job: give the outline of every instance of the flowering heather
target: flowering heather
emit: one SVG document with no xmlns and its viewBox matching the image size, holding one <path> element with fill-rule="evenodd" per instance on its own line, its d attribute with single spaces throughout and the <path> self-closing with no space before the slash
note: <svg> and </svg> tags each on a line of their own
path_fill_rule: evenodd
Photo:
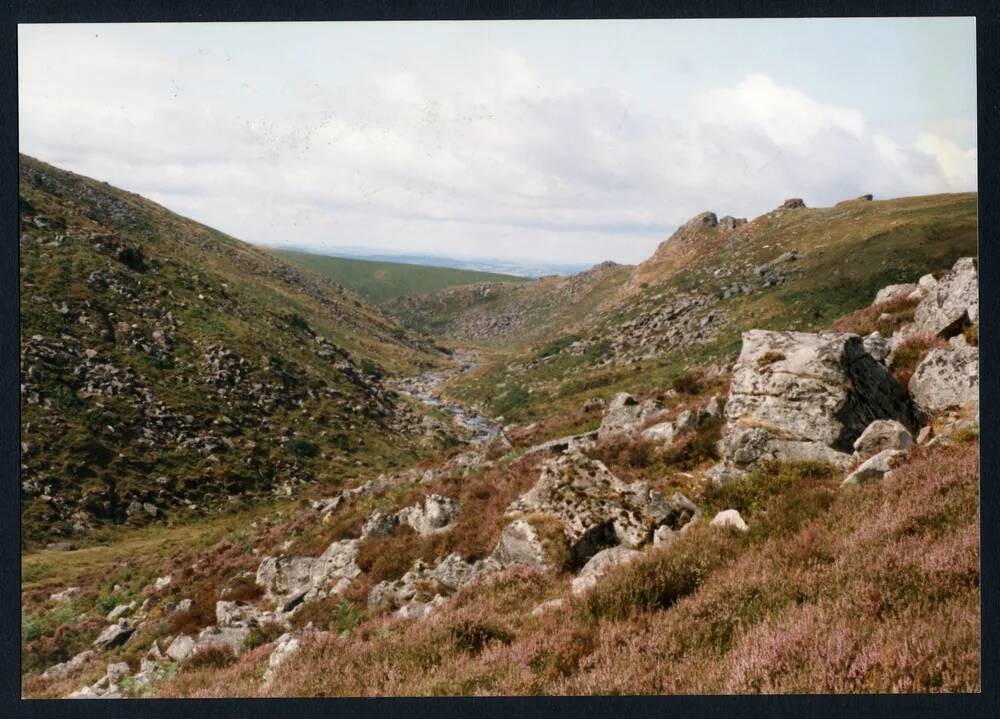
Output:
<svg viewBox="0 0 1000 719">
<path fill-rule="evenodd" d="M 835 480 L 799 473 L 798 483 L 772 482 L 770 495 L 750 507 L 750 532 L 742 537 L 700 526 L 666 547 L 648 552 L 644 559 L 613 570 L 589 596 L 566 600 L 563 606 L 535 616 L 530 611 L 544 600 L 568 594 L 568 576 L 532 570 L 510 571 L 459 592 L 437 614 L 419 621 L 372 617 L 348 635 L 307 635 L 301 652 L 282 665 L 265 691 L 259 682 L 265 654 L 256 649 L 218 672 L 182 672 L 161 686 L 157 695 L 216 697 L 264 694 L 268 696 L 497 694 L 928 692 L 979 690 L 979 638 L 978 441 L 914 451 L 911 460 L 878 483 L 836 491 Z M 669 577 L 679 573 L 687 579 L 673 586 Z"/>
</svg>

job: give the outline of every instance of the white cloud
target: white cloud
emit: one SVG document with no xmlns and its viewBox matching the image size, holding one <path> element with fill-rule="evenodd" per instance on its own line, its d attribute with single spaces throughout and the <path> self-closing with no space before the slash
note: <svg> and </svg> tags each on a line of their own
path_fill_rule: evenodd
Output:
<svg viewBox="0 0 1000 719">
<path fill-rule="evenodd" d="M 669 229 L 702 210 L 749 216 L 774 208 L 787 196 L 801 196 L 814 206 L 871 191 L 881 196 L 976 189 L 976 148 L 963 148 L 938 130 L 903 139 L 873 131 L 858 110 L 826 104 L 760 73 L 736 79 L 731 87 L 708 88 L 669 118 L 654 113 L 639 99 L 611 89 L 549 79 L 520 54 L 486 48 L 459 66 L 427 59 L 390 72 L 376 71 L 330 87 L 306 77 L 268 77 L 264 68 L 213 53 L 181 60 L 122 43 L 78 41 L 57 56 L 44 41 L 21 42 L 21 145 L 24 152 L 133 190 L 251 242 L 319 247 L 368 244 L 376 249 L 595 262 L 606 258 L 634 262 L 648 255 Z"/>
</svg>

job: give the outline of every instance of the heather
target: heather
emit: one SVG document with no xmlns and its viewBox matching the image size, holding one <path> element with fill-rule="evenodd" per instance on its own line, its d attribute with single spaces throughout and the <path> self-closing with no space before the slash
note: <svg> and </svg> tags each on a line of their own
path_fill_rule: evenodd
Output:
<svg viewBox="0 0 1000 719">
<path fill-rule="evenodd" d="M 419 622 L 371 618 L 346 636 L 310 641 L 277 675 L 267 695 L 359 695 L 510 694 L 927 692 L 979 690 L 978 441 L 916 451 L 913 459 L 881 482 L 838 493 L 821 472 L 777 468 L 768 491 L 755 490 L 752 529 L 745 537 L 700 526 L 665 548 L 650 551 L 645 559 L 615 571 L 591 595 L 535 617 L 529 611 L 566 581 L 558 575 L 514 571 L 480 587 L 463 590 L 439 614 Z M 235 696 L 259 691 L 250 679 L 258 673 L 260 655 L 249 654 L 220 674 L 183 673 L 161 686 L 160 696 Z M 776 522 L 768 518 L 794 506 L 797 516 Z M 796 482 L 777 479 L 782 473 L 799 477 Z"/>
</svg>

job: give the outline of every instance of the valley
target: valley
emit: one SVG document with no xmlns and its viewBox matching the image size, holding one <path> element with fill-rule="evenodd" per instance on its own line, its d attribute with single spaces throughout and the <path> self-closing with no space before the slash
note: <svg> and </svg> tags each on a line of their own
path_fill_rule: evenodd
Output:
<svg viewBox="0 0 1000 719">
<path fill-rule="evenodd" d="M 22 694 L 48 698 L 979 691 L 979 307 L 977 194 L 972 193 L 843 202 L 817 209 L 793 199 L 752 220 L 699 213 L 636 267 L 604 262 L 580 274 L 532 279 L 266 251 L 179 216 L 133 193 L 21 156 Z"/>
</svg>

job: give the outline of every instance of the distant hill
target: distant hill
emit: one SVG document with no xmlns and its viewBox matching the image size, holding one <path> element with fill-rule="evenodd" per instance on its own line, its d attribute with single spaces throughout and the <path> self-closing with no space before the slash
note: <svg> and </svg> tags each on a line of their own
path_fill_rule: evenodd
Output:
<svg viewBox="0 0 1000 719">
<path fill-rule="evenodd" d="M 316 272 L 322 276 L 356 292 L 368 301 L 378 304 L 404 296 L 433 292 L 453 286 L 498 282 L 507 283 L 528 283 L 529 278 L 503 274 L 406 263 L 365 260 L 330 256 L 298 251 L 268 248 L 269 252 L 290 263 Z"/>
<path fill-rule="evenodd" d="M 503 414 L 506 420 L 528 421 L 580 404 L 590 395 L 665 386 L 691 366 L 730 361 L 740 345 L 741 332 L 752 327 L 811 331 L 829 326 L 835 319 L 869 305 L 878 289 L 894 283 L 911 282 L 926 273 L 948 269 L 959 257 L 977 254 L 977 194 L 965 193 L 901 198 L 877 201 L 849 200 L 827 208 L 808 208 L 789 202 L 748 222 L 704 212 L 677 230 L 649 259 L 634 267 L 604 264 L 573 277 L 552 277 L 527 285 L 479 285 L 402 298 L 386 306 L 407 326 L 453 340 L 492 344 L 503 355 L 486 371 L 467 377 L 451 390 L 466 403 L 480 403 L 493 415 Z"/>
</svg>

